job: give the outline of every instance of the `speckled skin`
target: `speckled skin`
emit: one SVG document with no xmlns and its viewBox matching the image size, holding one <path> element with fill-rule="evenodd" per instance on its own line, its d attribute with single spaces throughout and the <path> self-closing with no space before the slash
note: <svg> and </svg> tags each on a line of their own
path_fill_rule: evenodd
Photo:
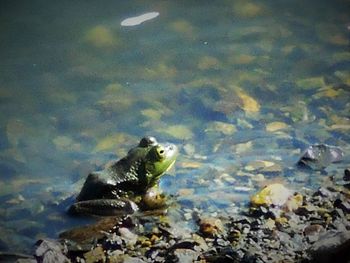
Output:
<svg viewBox="0 0 350 263">
<path fill-rule="evenodd" d="M 159 144 L 154 137 L 144 137 L 135 148 L 132 148 L 125 157 L 112 163 L 103 170 L 90 173 L 87 178 L 79 194 L 76 199 L 77 202 L 71 206 L 69 211 L 73 213 L 102 214 L 109 214 L 108 210 L 110 210 L 111 214 L 115 214 L 119 207 L 123 210 L 127 208 L 129 210 L 133 210 L 136 205 L 131 205 L 132 209 L 127 203 L 145 194 L 147 190 L 153 187 L 157 187 L 160 177 L 174 164 L 178 151 L 176 146 L 172 144 Z"/>
</svg>

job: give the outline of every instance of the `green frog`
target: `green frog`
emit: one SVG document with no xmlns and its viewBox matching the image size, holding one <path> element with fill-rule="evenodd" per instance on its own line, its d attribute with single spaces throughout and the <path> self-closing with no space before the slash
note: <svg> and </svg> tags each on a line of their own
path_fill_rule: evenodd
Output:
<svg viewBox="0 0 350 263">
<path fill-rule="evenodd" d="M 74 204 L 70 207 L 69 212 L 76 214 L 111 215 L 116 215 L 122 213 L 131 213 L 136 210 L 140 204 L 147 209 L 148 203 L 151 210 L 158 199 L 161 200 L 158 188 L 159 181 L 162 175 L 172 167 L 176 160 L 178 149 L 174 144 L 167 143 L 161 144 L 153 137 L 145 137 L 140 140 L 138 145 L 130 150 L 124 158 L 112 162 L 104 169 L 100 171 L 96 171 L 89 174 Z"/>
</svg>

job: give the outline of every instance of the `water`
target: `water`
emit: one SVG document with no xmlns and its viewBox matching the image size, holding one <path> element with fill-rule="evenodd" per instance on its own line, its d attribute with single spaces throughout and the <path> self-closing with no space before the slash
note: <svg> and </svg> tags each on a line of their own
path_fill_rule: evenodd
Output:
<svg viewBox="0 0 350 263">
<path fill-rule="evenodd" d="M 85 223 L 84 219 L 65 216 L 65 208 L 72 200 L 61 202 L 79 190 L 79 185 L 89 172 L 100 168 L 111 159 L 121 157 L 145 135 L 154 135 L 161 141 L 170 141 L 179 145 L 181 149 L 174 176 L 165 176 L 160 184 L 167 193 L 176 195 L 182 208 L 198 208 L 210 213 L 218 211 L 229 214 L 233 208 L 247 203 L 250 194 L 269 181 L 280 180 L 292 187 L 316 187 L 326 178 L 322 173 L 297 170 L 294 165 L 303 149 L 314 143 L 326 143 L 342 147 L 346 154 L 343 163 L 330 165 L 325 172 L 340 179 L 345 167 L 349 166 L 349 108 L 350 62 L 349 43 L 350 9 L 348 1 L 285 1 L 277 3 L 272 1 L 149 1 L 105 2 L 81 1 L 48 2 L 44 1 L 2 1 L 0 9 L 1 31 L 0 52 L 0 161 L 0 250 L 28 251 L 38 237 L 55 237 L 64 229 Z M 153 11 L 161 13 L 158 17 L 134 27 L 120 27 L 121 20 Z M 266 161 L 273 169 L 262 168 L 253 161 Z"/>
</svg>

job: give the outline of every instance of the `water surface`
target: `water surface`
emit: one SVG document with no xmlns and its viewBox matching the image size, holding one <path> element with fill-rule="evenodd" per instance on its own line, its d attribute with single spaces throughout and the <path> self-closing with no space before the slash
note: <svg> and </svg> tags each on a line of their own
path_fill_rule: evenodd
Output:
<svg viewBox="0 0 350 263">
<path fill-rule="evenodd" d="M 232 214 L 236 207 L 246 204 L 254 190 L 271 181 L 282 181 L 292 188 L 317 187 L 327 177 L 324 173 L 298 170 L 294 165 L 303 149 L 314 143 L 326 143 L 342 147 L 345 153 L 349 152 L 350 66 L 349 39 L 350 10 L 348 1 L 184 1 L 99 1 L 2 1 L 0 9 L 0 122 L 0 233 L 0 250 L 28 251 L 38 237 L 56 237 L 59 232 L 85 220 L 66 217 L 64 200 L 79 190 L 79 184 L 91 170 L 100 169 L 109 160 L 121 157 L 145 135 L 154 135 L 161 141 L 171 141 L 181 147 L 179 159 L 172 174 L 163 178 L 161 184 L 166 193 L 177 195 L 181 209 L 201 209 L 206 213 Z M 123 19 L 155 11 L 160 16 L 133 27 L 121 27 Z M 344 162 L 327 167 L 326 174 L 341 178 L 344 168 L 349 166 L 349 158 L 346 153 Z"/>
</svg>

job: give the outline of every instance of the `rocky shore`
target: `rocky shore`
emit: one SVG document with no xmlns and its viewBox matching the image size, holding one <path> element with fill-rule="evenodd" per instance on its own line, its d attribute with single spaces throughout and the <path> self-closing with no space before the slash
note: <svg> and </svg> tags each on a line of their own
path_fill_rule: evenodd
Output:
<svg viewBox="0 0 350 263">
<path fill-rule="evenodd" d="M 250 204 L 228 217 L 221 217 L 219 212 L 215 217 L 206 215 L 195 209 L 190 213 L 194 223 L 193 227 L 188 229 L 182 221 L 170 220 L 165 210 L 147 214 L 135 214 L 119 218 L 111 217 L 101 219 L 95 224 L 77 228 L 62 233 L 59 240 L 39 240 L 36 245 L 34 256 L 2 254 L 0 259 L 10 262 L 126 262 L 131 263 L 154 262 L 334 262 L 348 262 L 350 258 L 350 203 L 349 170 L 346 168 L 342 183 L 335 182 L 331 176 L 325 185 L 314 191 L 303 189 L 297 192 L 289 190 L 286 186 L 277 183 L 268 185 L 252 196 Z"/>
</svg>

